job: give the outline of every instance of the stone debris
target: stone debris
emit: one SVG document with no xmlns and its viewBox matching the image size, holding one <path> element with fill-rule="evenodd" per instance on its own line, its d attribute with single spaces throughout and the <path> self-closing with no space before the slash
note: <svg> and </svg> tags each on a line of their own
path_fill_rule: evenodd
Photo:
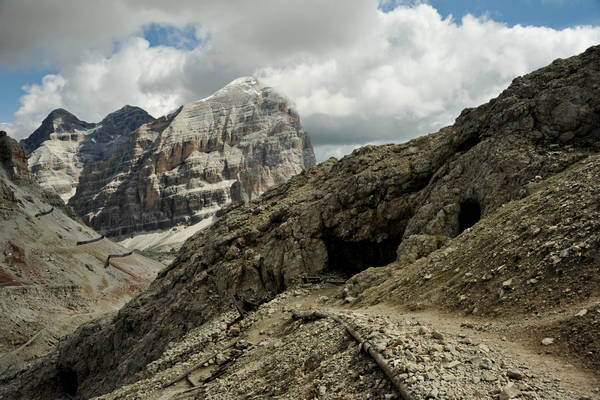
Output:
<svg viewBox="0 0 600 400">
<path fill-rule="evenodd" d="M 541 344 L 545 346 L 548 346 L 553 344 L 555 340 L 554 338 L 544 338 L 543 340 L 542 338 Z"/>
<path fill-rule="evenodd" d="M 202 398 L 218 400 L 275 398 L 282 399 L 399 399 L 389 381 L 373 361 L 359 347 L 340 324 L 328 317 L 312 321 L 292 320 L 291 313 L 294 295 L 287 291 L 248 315 L 239 325 L 241 331 L 238 337 L 224 329 L 225 319 L 220 319 L 193 331 L 182 342 L 174 343 L 166 360 L 153 363 L 153 376 L 96 398 L 100 400 L 114 400 L 126 398 L 159 398 L 166 389 L 160 382 L 171 382 L 166 376 L 178 376 L 193 364 L 192 360 L 200 359 L 233 340 L 245 340 L 252 337 L 266 324 L 271 327 L 271 334 L 262 333 L 256 340 L 263 340 L 267 346 L 251 346 L 241 352 L 218 379 L 211 380 L 202 386 Z M 345 320 L 349 322 L 373 345 L 377 343 L 386 361 L 416 399 L 463 399 L 492 398 L 509 400 L 517 398 L 559 400 L 580 398 L 578 394 L 562 388 L 559 381 L 540 375 L 521 372 L 532 368 L 525 362 L 507 355 L 500 347 L 476 342 L 464 343 L 469 331 L 457 335 L 443 332 L 413 320 L 408 316 L 367 312 L 359 309 L 337 313 Z M 214 370 L 234 356 L 228 355 L 204 369 Z M 189 374 L 192 381 L 200 374 L 198 370 Z M 308 294 L 322 289 L 317 287 L 304 293 Z M 440 346 L 440 335 L 446 343 Z M 178 392 L 186 389 L 182 386 L 178 386 Z"/>
</svg>

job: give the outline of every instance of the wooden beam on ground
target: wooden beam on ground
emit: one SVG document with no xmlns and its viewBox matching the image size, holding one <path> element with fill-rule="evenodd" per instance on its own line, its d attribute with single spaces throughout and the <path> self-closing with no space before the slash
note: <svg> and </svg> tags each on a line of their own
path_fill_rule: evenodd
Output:
<svg viewBox="0 0 600 400">
<path fill-rule="evenodd" d="M 194 371 L 200 368 L 204 364 L 208 362 L 212 359 L 216 357 L 219 353 L 230 348 L 234 346 L 238 342 L 233 342 L 224 348 L 217 351 L 213 353 L 209 356 L 197 363 L 193 366 L 185 370 L 180 374 L 164 383 L 161 387 L 165 388 L 174 384 L 184 379 L 188 379 L 188 376 Z"/>
<path fill-rule="evenodd" d="M 312 321 L 324 318 L 330 318 L 341 324 L 352 337 L 361 345 L 361 349 L 371 356 L 392 383 L 400 395 L 405 400 L 413 400 L 413 398 L 410 394 L 405 386 L 393 371 L 389 364 L 385 360 L 381 354 L 374 348 L 372 344 L 364 339 L 359 332 L 354 329 L 341 318 L 337 315 L 318 311 L 307 312 L 293 311 L 292 318 L 308 321 Z"/>
<path fill-rule="evenodd" d="M 53 206 L 49 211 L 42 212 L 35 214 L 35 217 L 38 218 L 42 216 L 47 215 L 53 212 L 54 208 Z"/>
<path fill-rule="evenodd" d="M 103 235 L 98 238 L 92 239 L 91 240 L 77 241 L 76 245 L 78 246 L 81 245 L 92 243 L 99 241 L 105 238 L 105 236 Z"/>
</svg>

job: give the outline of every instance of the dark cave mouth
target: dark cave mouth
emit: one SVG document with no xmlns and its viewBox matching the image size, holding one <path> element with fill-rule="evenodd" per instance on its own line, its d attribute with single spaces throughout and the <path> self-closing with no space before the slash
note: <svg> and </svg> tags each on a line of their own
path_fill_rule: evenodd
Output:
<svg viewBox="0 0 600 400">
<path fill-rule="evenodd" d="M 58 378 L 61 389 L 62 388 L 63 392 L 71 396 L 75 396 L 77 394 L 78 386 L 78 378 L 76 373 L 73 369 L 66 367 L 61 367 L 58 372 Z"/>
<path fill-rule="evenodd" d="M 363 241 L 347 241 L 334 237 L 327 237 L 323 238 L 327 250 L 328 258 L 328 264 L 327 271 L 337 273 L 348 278 L 370 267 L 377 267 L 387 265 L 396 260 L 396 251 L 401 241 L 401 236 L 387 239 L 381 242 Z"/>
<path fill-rule="evenodd" d="M 468 199 L 460 203 L 460 210 L 458 219 L 459 225 L 459 234 L 476 224 L 481 218 L 481 207 L 478 201 L 474 199 Z"/>
</svg>

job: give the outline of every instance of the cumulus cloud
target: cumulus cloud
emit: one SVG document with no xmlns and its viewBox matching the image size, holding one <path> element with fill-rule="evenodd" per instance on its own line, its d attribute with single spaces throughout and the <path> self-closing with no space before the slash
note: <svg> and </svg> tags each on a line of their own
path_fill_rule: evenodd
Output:
<svg viewBox="0 0 600 400">
<path fill-rule="evenodd" d="M 600 42 L 600 27 L 576 27 L 558 31 L 542 27 L 507 26 L 489 19 L 467 15 L 460 21 L 442 18 L 432 6 L 417 1 L 383 13 L 375 0 L 354 1 L 351 8 L 346 1 L 299 0 L 284 2 L 274 0 L 217 2 L 179 1 L 176 8 L 161 1 L 106 1 L 100 6 L 85 2 L 92 12 L 103 16 L 105 25 L 92 23 L 93 35 L 78 35 L 81 25 L 65 8 L 65 3 L 76 12 L 83 13 L 80 1 L 49 0 L 53 7 L 48 21 L 40 21 L 41 28 L 56 24 L 58 32 L 49 31 L 42 40 L 34 34 L 28 34 L 18 40 L 4 37 L 6 21 L 29 0 L 0 2 L 0 63 L 19 59 L 58 63 L 59 74 L 46 76 L 41 83 L 27 86 L 11 134 L 23 138 L 52 108 L 63 106 L 85 120 L 95 121 L 124 104 L 137 104 L 156 116 L 165 114 L 183 103 L 204 97 L 238 76 L 253 74 L 266 83 L 275 87 L 295 102 L 305 126 L 312 135 L 319 160 L 348 153 L 352 148 L 369 143 L 398 142 L 436 130 L 452 121 L 462 108 L 477 105 L 497 95 L 515 77 L 547 64 L 556 58 L 574 55 Z M 198 45 L 194 47 L 151 46 L 140 36 L 149 23 L 177 27 L 194 27 Z M 39 49 L 52 53 L 50 58 Z"/>
</svg>

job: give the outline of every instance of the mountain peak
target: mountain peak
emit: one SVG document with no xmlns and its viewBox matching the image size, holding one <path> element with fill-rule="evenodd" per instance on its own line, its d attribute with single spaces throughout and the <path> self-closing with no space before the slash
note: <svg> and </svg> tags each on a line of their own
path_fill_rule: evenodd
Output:
<svg viewBox="0 0 600 400">
<path fill-rule="evenodd" d="M 110 122 L 129 118 L 132 116 L 136 116 L 141 118 L 147 120 L 144 122 L 149 122 L 155 119 L 144 110 L 136 106 L 126 105 L 108 115 L 98 124 L 105 125 Z"/>
<path fill-rule="evenodd" d="M 243 85 L 254 86 L 259 85 L 259 82 L 255 77 L 251 76 L 243 76 L 245 77 L 240 77 L 235 79 L 225 86 L 225 87 L 235 85 Z"/>
<path fill-rule="evenodd" d="M 46 118 L 43 121 L 40 127 L 33 132 L 29 137 L 20 142 L 29 154 L 40 146 L 45 141 L 49 139 L 51 133 L 72 132 L 78 130 L 87 130 L 96 126 L 96 124 L 80 120 L 73 114 L 62 108 L 57 108 L 50 112 Z"/>
<path fill-rule="evenodd" d="M 57 193 L 66 201 L 74 194 L 80 172 L 85 164 L 107 159 L 119 145 L 124 143 L 128 140 L 129 134 L 143 124 L 155 120 L 147 112 L 138 107 L 127 105 L 109 114 L 99 123 L 90 124 L 82 121 L 66 110 L 61 108 L 53 110 L 34 133 L 21 143 L 30 151 L 29 163 L 34 179 L 43 186 Z M 59 140 L 48 140 L 54 132 L 60 133 L 65 132 L 69 138 L 63 137 Z"/>
<path fill-rule="evenodd" d="M 50 119 L 62 116 L 66 116 L 76 118 L 74 114 L 71 113 L 67 110 L 63 108 L 58 108 L 53 110 L 52 110 L 46 118 L 46 119 L 50 118 Z"/>
<path fill-rule="evenodd" d="M 222 97 L 226 97 L 230 99 L 235 98 L 245 97 L 245 95 L 258 96 L 259 93 L 263 86 L 257 79 L 251 76 L 243 76 L 235 79 L 209 96 L 200 100 L 201 102 L 208 101 Z"/>
</svg>

